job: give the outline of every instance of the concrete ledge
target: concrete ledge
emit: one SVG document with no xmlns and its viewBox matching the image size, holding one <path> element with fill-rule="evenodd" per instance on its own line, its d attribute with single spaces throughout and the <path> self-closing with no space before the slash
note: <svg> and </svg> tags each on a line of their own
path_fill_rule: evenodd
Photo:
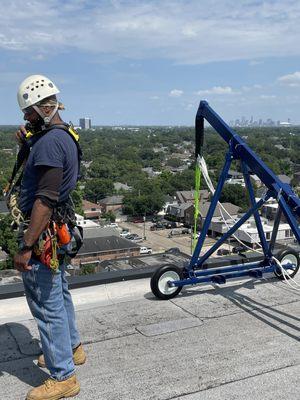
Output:
<svg viewBox="0 0 300 400">
<path fill-rule="evenodd" d="M 101 272 L 93 274 L 77 276 L 69 276 L 68 279 L 70 289 L 106 284 L 116 282 L 147 278 L 151 277 L 156 269 L 165 264 L 169 264 L 172 263 L 168 260 L 161 259 L 161 263 L 157 265 L 141 269 L 121 270 L 115 271 Z M 260 260 L 262 257 L 260 254 L 253 252 L 242 254 L 234 254 L 218 258 L 209 258 L 204 264 L 204 269 L 216 268 L 224 266 L 243 264 Z M 24 295 L 24 291 L 23 282 L 14 284 L 0 285 L 0 299 L 19 297 Z M 275 256 L 281 250 L 288 247 L 281 245 L 277 245 L 274 252 Z M 299 251 L 299 246 L 295 245 L 290 247 L 298 251 Z"/>
</svg>

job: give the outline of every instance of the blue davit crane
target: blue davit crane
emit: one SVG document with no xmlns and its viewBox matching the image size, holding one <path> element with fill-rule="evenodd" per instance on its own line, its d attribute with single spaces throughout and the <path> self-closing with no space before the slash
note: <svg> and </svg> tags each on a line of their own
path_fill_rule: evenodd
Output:
<svg viewBox="0 0 300 400">
<path fill-rule="evenodd" d="M 183 286 L 209 282 L 221 284 L 230 279 L 246 276 L 261 278 L 263 274 L 273 272 L 279 279 L 294 277 L 299 268 L 299 253 L 292 248 L 286 247 L 274 256 L 274 251 L 280 220 L 283 213 L 296 239 L 300 244 L 300 232 L 297 220 L 300 216 L 300 200 L 289 185 L 283 182 L 278 178 L 243 140 L 238 134 L 231 129 L 209 105 L 206 101 L 201 101 L 196 115 L 195 124 L 196 143 L 195 150 L 196 159 L 201 156 L 204 140 L 204 120 L 206 120 L 227 143 L 228 147 L 224 165 L 201 232 L 190 261 L 188 265 L 181 268 L 170 264 L 161 266 L 151 278 L 151 290 L 156 297 L 167 300 L 178 295 Z M 206 253 L 200 256 L 201 251 L 210 225 L 233 159 L 240 161 L 246 187 L 248 191 L 250 202 L 250 208 Z M 263 253 L 261 260 L 215 268 L 207 268 L 205 261 L 252 216 L 254 217 Z M 279 204 L 270 241 L 266 239 L 261 218 L 258 211 L 269 198 L 275 198 Z M 258 176 L 267 189 L 266 193 L 260 200 L 256 201 L 252 184 L 250 178 L 250 173 Z"/>
</svg>

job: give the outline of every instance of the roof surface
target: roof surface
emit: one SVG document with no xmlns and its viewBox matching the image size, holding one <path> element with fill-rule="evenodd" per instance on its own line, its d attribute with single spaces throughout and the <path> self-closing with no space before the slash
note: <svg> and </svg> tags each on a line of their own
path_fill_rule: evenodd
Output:
<svg viewBox="0 0 300 400">
<path fill-rule="evenodd" d="M 83 225 L 84 231 L 83 229 L 83 234 L 84 240 L 93 238 L 93 239 L 101 237 L 114 236 L 118 236 L 119 238 L 119 232 L 116 228 L 106 227 L 99 227 L 101 226 L 95 227 L 89 227 L 85 228 Z"/>
<path fill-rule="evenodd" d="M 98 204 L 91 202 L 87 200 L 82 200 L 82 206 L 84 210 L 88 210 L 94 208 L 98 210 L 99 209 L 100 211 L 101 207 Z"/>
<path fill-rule="evenodd" d="M 256 400 L 290 400 L 298 398 L 299 392 L 298 378 L 300 370 L 299 327 L 300 296 L 283 282 L 271 278 L 267 280 L 254 281 L 250 280 L 236 281 L 221 287 L 204 286 L 188 287 L 182 294 L 170 301 L 157 301 L 150 292 L 148 279 L 97 286 L 72 291 L 81 338 L 87 354 L 87 363 L 77 368 L 77 373 L 81 386 L 81 391 L 76 400 L 225 400 L 229 399 Z M 40 349 L 35 321 L 31 318 L 24 296 L 16 299 L 0 300 L 0 361 L 1 375 L 0 384 L 1 398 L 7 400 L 24 399 L 27 392 L 33 386 L 41 384 L 48 376 L 47 370 L 38 368 L 36 362 Z"/>
<path fill-rule="evenodd" d="M 221 204 L 230 215 L 237 215 L 240 208 L 232 203 L 225 202 Z M 204 202 L 206 203 L 201 203 L 199 206 L 199 212 L 202 217 L 205 218 L 207 214 L 211 203 L 209 202 Z M 222 213 L 221 215 L 220 207 L 216 207 L 216 208 L 214 212 L 213 217 L 218 217 L 222 215 L 223 213 L 226 217 L 226 213 L 222 208 Z"/>
<path fill-rule="evenodd" d="M 105 237 L 100 237 L 84 239 L 83 245 L 78 252 L 78 256 L 79 255 L 94 253 L 98 253 L 106 251 L 110 251 L 124 249 L 138 249 L 141 247 L 129 240 L 120 237 L 114 236 L 103 236 Z"/>
<path fill-rule="evenodd" d="M 115 196 L 106 197 L 100 200 L 99 201 L 100 204 L 115 205 L 123 204 L 122 203 L 124 195 L 123 197 L 122 195 L 118 196 L 117 195 Z"/>
</svg>

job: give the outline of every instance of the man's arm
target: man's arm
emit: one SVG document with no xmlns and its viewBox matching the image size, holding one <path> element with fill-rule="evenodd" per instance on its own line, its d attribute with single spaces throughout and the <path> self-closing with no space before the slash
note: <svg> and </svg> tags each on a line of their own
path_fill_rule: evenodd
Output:
<svg viewBox="0 0 300 400">
<path fill-rule="evenodd" d="M 59 190 L 62 182 L 63 174 L 63 169 L 54 167 L 41 166 L 39 169 L 38 185 L 36 193 L 36 199 L 32 208 L 29 226 L 24 235 L 24 241 L 27 246 L 33 246 L 38 240 L 40 235 L 47 226 L 52 214 L 54 208 L 59 198 Z M 25 250 L 23 251 L 19 251 L 14 258 L 15 267 L 21 272 L 32 269 L 28 264 L 32 254 L 32 250 Z"/>
</svg>

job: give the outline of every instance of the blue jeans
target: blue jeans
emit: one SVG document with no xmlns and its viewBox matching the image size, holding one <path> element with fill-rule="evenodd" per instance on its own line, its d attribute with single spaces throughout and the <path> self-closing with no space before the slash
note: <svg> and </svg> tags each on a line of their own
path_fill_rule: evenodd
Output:
<svg viewBox="0 0 300 400">
<path fill-rule="evenodd" d="M 80 343 L 80 339 L 75 322 L 75 313 L 71 295 L 68 289 L 68 284 L 65 275 L 65 267 L 63 264 L 56 273 L 53 272 L 46 266 L 38 261 L 32 259 L 30 263 L 33 269 L 22 273 L 23 280 L 27 301 L 32 314 L 37 322 L 40 335 L 41 343 L 46 365 L 50 372 L 52 378 L 61 381 L 67 379 L 75 373 L 75 367 L 73 361 L 73 354 L 72 349 L 76 348 Z"/>
</svg>

